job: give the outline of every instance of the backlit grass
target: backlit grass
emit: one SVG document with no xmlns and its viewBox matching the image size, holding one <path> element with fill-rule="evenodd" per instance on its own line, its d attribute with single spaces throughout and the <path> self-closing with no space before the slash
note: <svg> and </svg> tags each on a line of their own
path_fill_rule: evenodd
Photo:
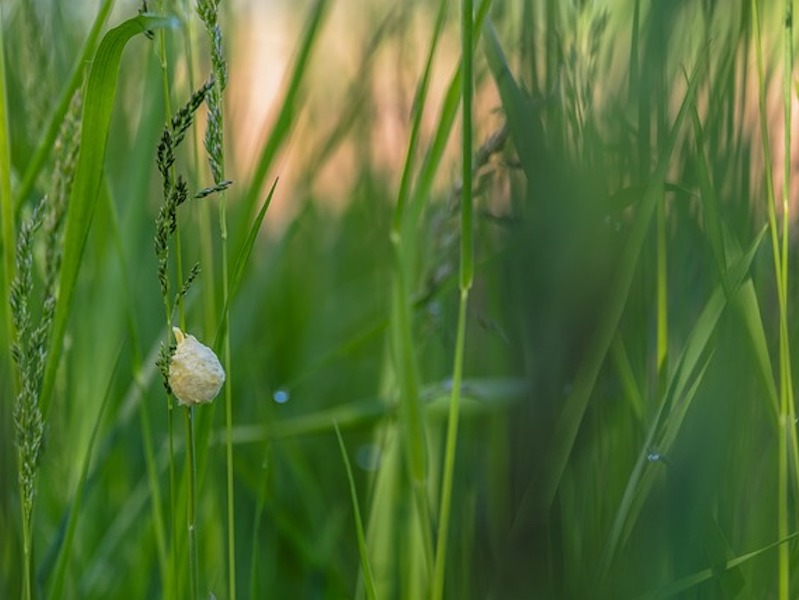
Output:
<svg viewBox="0 0 799 600">
<path fill-rule="evenodd" d="M 799 445 L 794 395 L 797 344 L 794 144 L 798 94 L 792 2 L 532 1 L 251 3 L 236 1 L 100 3 L 92 9 L 0 0 L 0 197 L 3 315 L 0 324 L 0 475 L 0 597 L 16 598 L 587 598 L 792 598 L 799 594 Z M 211 405 L 177 406 L 166 387 L 174 325 L 216 351 L 227 373 L 224 389 Z M 267 40 L 266 53 L 244 40 Z M 277 92 L 262 82 L 281 79 Z"/>
</svg>

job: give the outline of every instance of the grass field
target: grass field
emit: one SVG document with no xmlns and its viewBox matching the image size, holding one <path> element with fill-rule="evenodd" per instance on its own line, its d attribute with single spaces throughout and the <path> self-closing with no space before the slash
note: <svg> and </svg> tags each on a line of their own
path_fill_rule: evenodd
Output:
<svg viewBox="0 0 799 600">
<path fill-rule="evenodd" d="M 798 347 L 795 138 L 799 82 L 794 60 L 793 1 L 541 0 L 222 2 L 218 0 L 66 3 L 50 0 L 0 0 L 0 398 L 0 598 L 795 598 L 799 593 L 799 443 L 794 393 Z M 213 402 L 184 406 L 171 367 L 175 327 L 193 335 L 216 353 L 227 377 Z"/>
</svg>

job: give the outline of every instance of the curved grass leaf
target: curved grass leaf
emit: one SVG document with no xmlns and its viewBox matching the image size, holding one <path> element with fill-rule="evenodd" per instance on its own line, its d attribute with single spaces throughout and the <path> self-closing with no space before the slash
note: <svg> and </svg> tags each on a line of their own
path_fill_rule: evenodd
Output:
<svg viewBox="0 0 799 600">
<path fill-rule="evenodd" d="M 140 15 L 109 31 L 104 37 L 95 55 L 85 92 L 79 155 L 66 220 L 63 257 L 59 283 L 60 294 L 55 314 L 50 349 L 48 355 L 41 395 L 43 411 L 47 415 L 62 344 L 70 311 L 74 288 L 95 207 L 103 171 L 108 133 L 115 97 L 122 51 L 129 40 L 136 35 L 149 30 L 174 26 L 174 19 Z"/>
</svg>

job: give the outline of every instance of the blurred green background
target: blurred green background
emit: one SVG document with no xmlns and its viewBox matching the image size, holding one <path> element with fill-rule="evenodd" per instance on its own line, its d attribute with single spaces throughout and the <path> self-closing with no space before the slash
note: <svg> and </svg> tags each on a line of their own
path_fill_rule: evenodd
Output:
<svg viewBox="0 0 799 600">
<path fill-rule="evenodd" d="M 793 393 L 797 345 L 794 151 L 799 77 L 793 63 L 793 2 L 509 0 L 476 3 L 473 112 L 475 281 L 467 310 L 463 389 L 444 587 L 446 598 L 791 598 L 799 594 L 799 455 Z M 350 598 L 366 596 L 349 483 L 333 425 L 338 423 L 352 468 L 374 587 L 379 598 L 427 598 L 432 574 L 424 537 L 436 538 L 458 313 L 461 171 L 460 2 L 358 0 L 285 2 L 229 1 L 219 7 L 230 78 L 224 95 L 229 263 L 234 268 L 275 178 L 275 193 L 231 304 L 230 335 L 234 457 L 235 585 L 242 598 Z M 153 41 L 137 35 L 123 53 L 97 208 L 82 257 L 50 406 L 34 511 L 34 597 L 85 598 L 187 597 L 184 425 L 175 417 L 175 487 L 170 494 L 168 402 L 155 363 L 166 330 L 152 243 L 162 190 L 154 155 L 166 119 L 158 31 Z M 64 117 L 53 116 L 100 9 L 111 8 L 102 31 L 136 15 L 137 3 L 0 0 L 14 232 L 41 196 L 57 194 L 59 146 L 45 146 L 42 168 L 26 183 L 37 149 Z M 196 410 L 198 466 L 197 526 L 201 596 L 229 597 L 224 397 Z M 185 328 L 209 346 L 216 340 L 223 300 L 217 196 L 178 209 L 182 269 L 199 261 L 203 271 L 186 297 Z M 22 539 L 13 412 L 17 385 L 5 319 L 0 347 L 0 598 L 21 595 Z M 210 71 L 208 41 L 190 1 L 150 2 L 149 11 L 178 16 L 177 26 L 164 32 L 170 107 L 181 107 Z M 410 419 L 405 409 L 402 366 L 407 358 L 418 372 L 426 466 L 420 509 L 408 460 Z M 176 160 L 195 190 L 212 184 L 203 149 L 204 107 Z M 406 183 L 409 202 L 399 261 L 390 240 L 395 207 Z M 34 245 L 34 289 L 40 295 L 45 247 L 41 239 Z M 74 513 L 77 529 L 67 548 L 67 522 Z M 58 561 L 64 561 L 65 582 L 54 586 Z M 403 339 L 402 306 L 413 318 Z M 429 89 L 418 94 L 429 59 Z"/>
</svg>

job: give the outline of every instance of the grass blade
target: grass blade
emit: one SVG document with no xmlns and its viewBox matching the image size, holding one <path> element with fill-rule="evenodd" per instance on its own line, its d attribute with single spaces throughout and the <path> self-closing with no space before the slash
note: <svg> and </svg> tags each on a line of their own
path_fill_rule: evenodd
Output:
<svg viewBox="0 0 799 600">
<path fill-rule="evenodd" d="M 57 105 L 49 119 L 44 135 L 28 164 L 22 180 L 15 204 L 16 210 L 20 208 L 30 193 L 42 168 L 54 145 L 59 129 L 68 109 L 72 96 L 84 80 L 84 70 L 90 62 L 91 53 L 95 50 L 102 29 L 114 5 L 115 0 L 104 0 L 97 14 L 81 51 L 74 65 L 68 81 L 62 92 Z"/>
<path fill-rule="evenodd" d="M 9 296 L 10 283 L 14 277 L 15 234 L 14 213 L 11 194 L 11 165 L 8 110 L 7 105 L 6 82 L 2 18 L 2 7 L 0 7 L 0 219 L 2 223 L 2 265 L 2 288 L 0 292 L 3 304 L 4 326 L 6 333 L 6 339 L 12 339 L 13 326 L 10 306 L 6 300 Z M 9 372 L 14 373 L 13 365 Z"/>
<path fill-rule="evenodd" d="M 785 538 L 756 550 L 731 559 L 720 565 L 709 567 L 675 581 L 640 597 L 640 600 L 652 600 L 676 596 L 706 581 L 719 576 L 723 573 L 731 570 L 773 549 L 784 545 L 799 536 L 799 532 L 795 532 Z"/>
<path fill-rule="evenodd" d="M 239 251 L 233 273 L 226 296 L 226 301 L 222 309 L 222 316 L 228 313 L 230 303 L 235 296 L 237 292 L 244 275 L 245 270 L 266 213 L 271 203 L 278 180 L 276 178 L 263 204 L 251 226 L 247 236 Z M 220 318 L 220 325 L 215 337 L 213 347 L 218 350 L 226 332 L 227 324 L 227 319 Z"/>
<path fill-rule="evenodd" d="M 108 383 L 102 402 L 97 413 L 82 463 L 80 474 L 73 501 L 67 518 L 66 531 L 58 555 L 53 583 L 49 591 L 48 598 L 65 598 L 64 588 L 67 567 L 71 554 L 78 518 L 80 514 L 92 453 L 105 409 L 112 394 L 112 386 L 122 355 L 122 347 L 120 347 Z"/>
<path fill-rule="evenodd" d="M 337 424 L 334 421 L 334 426 L 341 454 L 345 467 L 349 484 L 350 492 L 353 508 L 361 567 L 366 595 L 369 600 L 374 600 L 376 597 L 375 585 L 370 564 L 362 520 L 358 500 L 356 487 L 349 460 L 341 433 Z"/>
<path fill-rule="evenodd" d="M 647 454 L 653 445 L 658 431 L 662 425 L 663 431 L 659 446 L 660 453 L 666 454 L 676 438 L 697 387 L 708 364 L 708 360 L 703 360 L 712 335 L 726 305 L 726 297 L 723 289 L 719 286 L 708 300 L 695 324 L 667 388 L 666 398 L 661 402 L 649 429 L 637 462 L 629 479 L 609 534 L 600 569 L 600 581 L 607 575 L 619 547 L 623 544 L 624 534 L 636 520 L 633 500 L 639 508 L 648 493 L 648 486 L 642 483 Z M 760 246 L 766 231 L 764 227 L 744 255 L 727 276 L 735 290 L 747 272 L 757 250 Z"/>
<path fill-rule="evenodd" d="M 693 73 L 680 109 L 664 146 L 655 172 L 640 203 L 634 224 L 621 258 L 615 284 L 612 289 L 605 314 L 593 339 L 585 359 L 578 370 L 573 388 L 555 425 L 552 438 L 554 445 L 551 458 L 545 462 L 548 469 L 543 482 L 541 499 L 544 507 L 551 506 L 577 434 L 580 423 L 600 370 L 616 332 L 632 282 L 638 260 L 658 198 L 662 195 L 662 187 L 679 132 L 693 99 L 705 59 L 700 59 Z"/>
<path fill-rule="evenodd" d="M 139 16 L 125 22 L 107 33 L 100 44 L 93 62 L 84 98 L 80 150 L 66 221 L 63 256 L 59 285 L 60 295 L 55 314 L 50 349 L 47 359 L 41 396 L 44 415 L 48 414 L 50 401 L 71 306 L 72 297 L 101 182 L 109 127 L 116 94 L 116 88 L 122 51 L 129 40 L 136 35 L 154 29 L 174 26 L 175 20 L 148 16 Z"/>
</svg>

